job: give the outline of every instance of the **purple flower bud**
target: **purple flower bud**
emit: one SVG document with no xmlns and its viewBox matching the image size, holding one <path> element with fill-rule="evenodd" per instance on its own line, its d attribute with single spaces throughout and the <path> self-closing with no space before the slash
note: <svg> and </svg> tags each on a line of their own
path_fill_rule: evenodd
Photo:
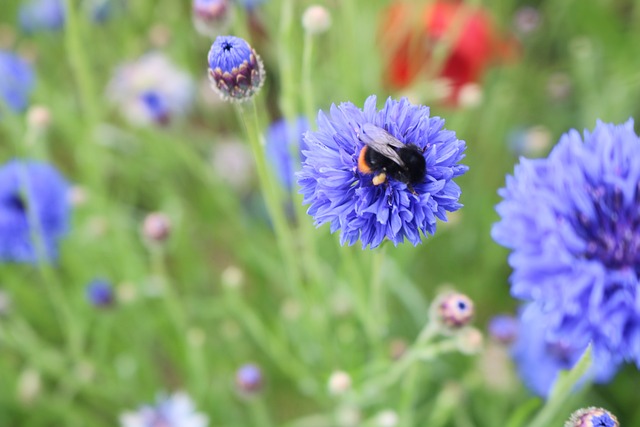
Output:
<svg viewBox="0 0 640 427">
<path fill-rule="evenodd" d="M 114 294 L 112 285 L 107 280 L 98 279 L 91 282 L 87 285 L 86 291 L 86 295 L 89 302 L 95 306 L 100 307 L 107 307 L 112 305 L 114 301 Z"/>
<path fill-rule="evenodd" d="M 194 26 L 199 33 L 205 36 L 214 37 L 225 32 L 230 25 L 233 15 L 233 9 L 230 4 L 229 0 L 193 0 L 193 6 L 192 10 Z"/>
<path fill-rule="evenodd" d="M 465 295 L 460 293 L 452 293 L 442 297 L 438 305 L 438 310 L 439 320 L 446 326 L 450 328 L 457 329 L 469 324 L 474 314 L 474 305 L 471 299 Z"/>
<path fill-rule="evenodd" d="M 565 424 L 565 427 L 620 427 L 617 418 L 607 410 L 601 408 L 591 407 L 580 409 L 573 413 L 570 418 Z"/>
<path fill-rule="evenodd" d="M 245 364 L 237 370 L 235 379 L 238 390 L 242 393 L 248 395 L 257 393 L 262 388 L 263 382 L 262 373 L 259 367 L 253 364 Z"/>
<path fill-rule="evenodd" d="M 497 315 L 492 318 L 489 323 L 488 328 L 490 336 L 495 340 L 503 344 L 510 344 L 516 339 L 518 331 L 518 321 L 514 316 L 506 315 Z"/>
<path fill-rule="evenodd" d="M 218 36 L 214 42 L 208 54 L 209 72 L 209 78 L 213 89 L 225 100 L 247 101 L 263 86 L 265 75 L 264 66 L 256 51 L 243 39 L 232 36 Z"/>
</svg>

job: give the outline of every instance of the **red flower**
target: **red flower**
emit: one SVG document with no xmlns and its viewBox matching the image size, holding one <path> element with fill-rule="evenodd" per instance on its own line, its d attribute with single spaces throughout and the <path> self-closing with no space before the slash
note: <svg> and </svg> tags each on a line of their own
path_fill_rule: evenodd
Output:
<svg viewBox="0 0 640 427">
<path fill-rule="evenodd" d="M 437 1 L 425 4 L 406 2 L 396 2 L 387 9 L 382 27 L 385 52 L 387 51 L 385 76 L 390 86 L 395 89 L 407 87 L 417 78 L 446 78 L 451 85 L 452 91 L 449 101 L 455 103 L 460 89 L 466 84 L 479 82 L 485 70 L 491 63 L 514 56 L 515 43 L 499 35 L 488 12 L 480 8 L 457 2 Z"/>
</svg>

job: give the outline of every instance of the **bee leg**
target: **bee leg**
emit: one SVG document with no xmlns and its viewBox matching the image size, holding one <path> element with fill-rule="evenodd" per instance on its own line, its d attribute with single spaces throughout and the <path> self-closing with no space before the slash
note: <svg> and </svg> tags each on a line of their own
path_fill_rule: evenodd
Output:
<svg viewBox="0 0 640 427">
<path fill-rule="evenodd" d="M 375 186 L 381 185 L 382 184 L 386 182 L 387 178 L 386 174 L 385 172 L 381 172 L 373 177 L 372 182 Z"/>
<path fill-rule="evenodd" d="M 415 190 L 411 184 L 407 184 L 407 188 L 413 195 L 418 196 L 417 192 Z"/>
</svg>

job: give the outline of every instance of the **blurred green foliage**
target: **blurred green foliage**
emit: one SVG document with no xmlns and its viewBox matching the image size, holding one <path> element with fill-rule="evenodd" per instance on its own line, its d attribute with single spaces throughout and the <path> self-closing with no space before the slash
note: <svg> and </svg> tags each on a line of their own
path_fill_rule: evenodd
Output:
<svg viewBox="0 0 640 427">
<path fill-rule="evenodd" d="M 261 399 L 275 425 L 341 425 L 337 422 L 296 424 L 292 420 L 315 414 L 332 414 L 357 405 L 367 419 L 384 409 L 412 410 L 415 425 L 431 418 L 432 426 L 501 426 L 531 397 L 519 383 L 496 389 L 487 383 L 486 357 L 455 355 L 424 364 L 412 371 L 413 391 L 407 398 L 406 381 L 363 399 L 369 391 L 358 388 L 371 376 L 392 366 L 388 348 L 395 339 L 411 343 L 428 318 L 428 303 L 445 283 L 469 295 L 476 303 L 476 326 L 483 331 L 490 316 L 518 309 L 509 295 L 507 255 L 489 236 L 499 189 L 518 158 L 509 145 L 516 132 L 534 128 L 552 144 L 569 128 L 593 128 L 597 119 L 618 122 L 637 116 L 640 106 L 640 2 L 631 0 L 485 1 L 502 33 L 514 32 L 514 13 L 525 4 L 536 7 L 542 16 L 538 30 L 518 37 L 518 54 L 511 62 L 489 69 L 482 80 L 482 100 L 479 106 L 455 109 L 434 104 L 430 109 L 468 143 L 466 162 L 471 170 L 459 180 L 464 208 L 417 248 L 409 244 L 372 251 L 341 247 L 326 225 L 314 232 L 319 276 L 292 286 L 287 281 L 257 187 L 240 195 L 214 171 L 209 158 L 218 143 L 244 135 L 231 106 L 206 104 L 200 97 L 188 119 L 165 128 L 133 128 L 105 100 L 105 87 L 117 65 L 159 48 L 200 81 L 206 76 L 206 55 L 211 42 L 193 31 L 189 1 L 131 0 L 125 12 L 98 26 L 80 18 L 77 34 L 51 33 L 22 34 L 16 26 L 18 0 L 2 0 L 0 7 L 0 45 L 30 57 L 38 75 L 32 102 L 49 108 L 53 125 L 34 147 L 26 145 L 27 125 L 24 115 L 7 115 L 0 118 L 0 160 L 17 156 L 47 158 L 87 193 L 87 201 L 74 210 L 72 231 L 62 244 L 60 262 L 44 274 L 33 266 L 0 264 L 0 287 L 12 300 L 11 311 L 0 319 L 0 426 L 111 426 L 120 413 L 152 400 L 158 391 L 187 390 L 200 410 L 210 416 L 212 426 L 260 425 L 254 405 L 234 393 L 233 372 L 248 360 L 261 365 L 266 380 Z M 334 20 L 330 32 L 317 38 L 312 79 L 319 109 L 348 100 L 359 106 L 370 93 L 379 99 L 406 94 L 419 100 L 430 96 L 421 85 L 400 94 L 386 89 L 378 25 L 386 0 L 324 0 Z M 298 18 L 310 1 L 293 1 L 291 36 L 282 40 L 281 1 L 270 0 L 256 11 L 265 34 L 248 30 L 240 7 L 233 32 L 248 37 L 265 62 L 269 81 L 259 97 L 265 106 L 260 112 L 264 125 L 286 113 L 279 108 L 282 83 L 279 67 L 283 48 L 292 60 L 292 86 L 299 85 L 303 34 Z M 640 425 L 640 411 L 635 404 L 639 374 L 634 366 L 625 368 L 612 383 L 577 395 L 565 414 L 580 406 L 603 405 L 617 415 L 622 425 Z M 164 248 L 150 248 L 140 237 L 140 223 L 150 211 L 164 211 L 173 221 L 173 233 Z M 118 286 L 118 304 L 109 310 L 95 310 L 85 299 L 85 285 L 95 277 L 105 277 Z M 332 397 L 326 390 L 327 377 L 337 368 L 351 373 L 358 396 Z M 226 289 L 220 276 L 232 265 L 244 274 L 242 289 Z M 25 397 L 21 385 L 36 372 L 41 381 L 38 393 Z M 376 301 L 368 287 L 379 279 L 384 287 L 383 301 Z M 86 61 L 88 81 L 78 80 L 78 61 Z M 496 358 L 494 369 L 511 371 L 513 367 Z M 295 220 L 304 229 L 313 221 L 302 215 Z M 302 95 L 291 104 L 296 113 L 302 112 Z M 534 155 L 544 155 L 551 146 L 543 146 Z"/>
</svg>

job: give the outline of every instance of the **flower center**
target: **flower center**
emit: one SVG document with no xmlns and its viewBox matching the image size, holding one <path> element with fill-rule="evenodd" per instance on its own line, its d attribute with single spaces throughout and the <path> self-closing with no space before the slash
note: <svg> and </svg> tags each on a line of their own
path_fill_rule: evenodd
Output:
<svg viewBox="0 0 640 427">
<path fill-rule="evenodd" d="M 8 208 L 15 211 L 22 213 L 26 212 L 27 207 L 24 198 L 19 194 L 13 194 L 6 198 L 4 204 Z"/>
<path fill-rule="evenodd" d="M 588 189 L 594 205 L 595 218 L 588 218 L 583 214 L 578 215 L 578 221 L 577 232 L 588 242 L 584 256 L 588 259 L 597 259 L 609 268 L 616 269 L 631 268 L 640 274 L 640 215 L 633 208 L 624 206 L 623 195 L 619 188 L 609 189 L 602 186 Z M 632 205 L 636 206 L 640 201 L 640 183 L 637 184 L 635 195 L 635 201 Z"/>
<path fill-rule="evenodd" d="M 228 51 L 232 50 L 233 46 L 229 42 L 225 41 L 222 45 L 222 48 L 223 50 L 228 52 Z"/>
</svg>

